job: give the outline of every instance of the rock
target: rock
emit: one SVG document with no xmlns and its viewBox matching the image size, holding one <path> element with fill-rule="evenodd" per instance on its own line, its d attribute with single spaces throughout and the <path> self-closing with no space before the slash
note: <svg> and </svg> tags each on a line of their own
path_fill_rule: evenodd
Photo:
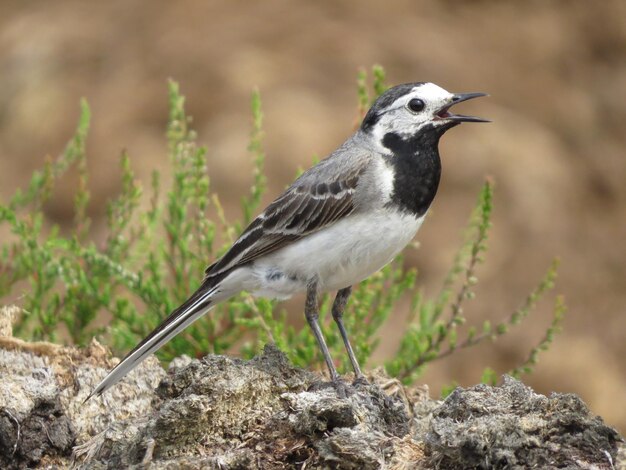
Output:
<svg viewBox="0 0 626 470">
<path fill-rule="evenodd" d="M 173 369 L 173 373 L 162 381 L 157 390 L 159 399 L 151 413 L 141 420 L 133 419 L 117 423 L 78 449 L 78 454 L 84 458 L 83 468 L 89 468 L 106 463 L 110 469 L 150 462 L 153 468 L 168 468 L 182 456 L 209 454 L 212 458 L 202 460 L 202 465 L 218 465 L 222 468 L 283 468 L 284 464 L 308 461 L 309 465 L 339 468 L 377 468 L 394 453 L 394 438 L 408 435 L 410 420 L 403 402 L 398 397 L 389 397 L 376 385 L 346 385 L 338 390 L 321 382 L 320 377 L 290 365 L 285 356 L 272 345 L 267 345 L 262 355 L 248 361 L 212 355 Z"/>
<path fill-rule="evenodd" d="M 591 413 L 577 396 L 557 394 L 545 398 L 508 376 L 501 387 L 480 385 L 466 389 L 458 388 L 443 402 L 430 399 L 426 387 L 405 388 L 379 371 L 370 374 L 368 383 L 329 385 L 318 375 L 292 366 L 284 354 L 268 344 L 262 354 L 248 361 L 210 354 L 203 359 L 177 358 L 166 373 L 154 358 L 145 361 L 117 386 L 100 397 L 82 403 L 93 387 L 115 362 L 96 341 L 84 349 L 25 342 L 4 336 L 0 341 L 0 468 L 66 467 L 72 464 L 83 469 L 143 468 L 160 469 L 190 468 L 251 469 L 317 468 L 321 469 L 500 468 L 612 468 L 616 468 L 621 437 Z"/>
<path fill-rule="evenodd" d="M 506 375 L 501 387 L 478 385 L 467 389 L 457 388 L 432 414 L 427 432 L 415 437 L 425 440 L 430 465 L 439 469 L 475 468 L 486 469 L 564 468 L 613 469 L 618 444 L 624 442 L 617 432 L 603 423 L 602 419 L 591 414 L 580 398 L 572 394 L 553 394 L 549 397 L 536 394 L 529 387 Z"/>
<path fill-rule="evenodd" d="M 152 400 L 156 397 L 154 389 L 166 373 L 155 358 L 149 358 L 118 387 L 103 399 L 83 403 L 89 392 L 115 362 L 110 357 L 110 353 L 95 340 L 86 348 L 65 347 L 45 342 L 28 342 L 12 337 L 10 328 L 4 327 L 0 340 L 0 468 L 9 469 L 51 465 L 67 466 L 71 458 L 74 445 L 83 443 L 124 419 L 139 419 L 152 409 Z M 0 324 L 14 316 L 10 309 L 2 308 L 0 312 Z"/>
</svg>

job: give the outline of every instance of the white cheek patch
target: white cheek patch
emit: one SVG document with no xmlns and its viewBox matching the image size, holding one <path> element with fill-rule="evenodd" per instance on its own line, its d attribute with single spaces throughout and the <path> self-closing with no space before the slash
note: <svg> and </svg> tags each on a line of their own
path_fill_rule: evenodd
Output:
<svg viewBox="0 0 626 470">
<path fill-rule="evenodd" d="M 411 113 L 403 107 L 387 113 L 381 118 L 374 130 L 373 134 L 377 142 L 381 142 L 381 146 L 385 134 L 390 133 L 395 133 L 401 135 L 413 135 L 418 132 L 421 127 L 433 121 L 430 117 L 431 113 L 427 111 L 416 115 Z"/>
</svg>

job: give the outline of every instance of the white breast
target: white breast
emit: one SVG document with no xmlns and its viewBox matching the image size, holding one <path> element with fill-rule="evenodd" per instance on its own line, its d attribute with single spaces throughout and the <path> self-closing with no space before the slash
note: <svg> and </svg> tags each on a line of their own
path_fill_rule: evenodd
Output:
<svg viewBox="0 0 626 470">
<path fill-rule="evenodd" d="M 356 284 L 381 268 L 393 259 L 412 239 L 421 225 L 424 217 L 417 219 L 411 215 L 392 210 L 382 209 L 368 215 L 359 214 L 348 217 L 317 233 L 313 234 L 258 260 L 249 268 L 235 276 L 244 289 L 251 291 L 256 295 L 267 297 L 286 298 L 298 292 L 305 291 L 309 280 L 318 278 L 321 291 L 335 290 Z"/>
</svg>

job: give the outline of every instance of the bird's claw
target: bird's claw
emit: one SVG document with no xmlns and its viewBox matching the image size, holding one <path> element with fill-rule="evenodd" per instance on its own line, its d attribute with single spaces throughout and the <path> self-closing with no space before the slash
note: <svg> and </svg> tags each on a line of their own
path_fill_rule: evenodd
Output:
<svg viewBox="0 0 626 470">
<path fill-rule="evenodd" d="M 344 399 L 356 393 L 354 385 L 356 385 L 348 383 L 340 377 L 337 377 L 327 382 L 317 382 L 313 384 L 309 387 L 308 391 L 318 391 L 330 388 L 334 389 L 336 393 L 339 398 Z"/>
<path fill-rule="evenodd" d="M 353 388 L 354 387 L 361 387 L 365 386 L 370 385 L 369 381 L 367 379 L 364 375 L 361 375 L 356 377 L 352 383 Z"/>
</svg>

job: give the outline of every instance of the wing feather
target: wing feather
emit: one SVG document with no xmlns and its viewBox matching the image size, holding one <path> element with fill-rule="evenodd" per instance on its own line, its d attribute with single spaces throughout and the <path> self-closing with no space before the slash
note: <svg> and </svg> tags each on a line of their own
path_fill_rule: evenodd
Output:
<svg viewBox="0 0 626 470">
<path fill-rule="evenodd" d="M 282 247 L 332 224 L 355 211 L 353 195 L 364 167 L 361 167 L 339 177 L 332 178 L 328 181 L 311 184 L 298 183 L 299 180 L 273 202 L 246 229 L 225 255 L 206 270 L 207 278 L 216 276 L 253 261 Z"/>
</svg>

